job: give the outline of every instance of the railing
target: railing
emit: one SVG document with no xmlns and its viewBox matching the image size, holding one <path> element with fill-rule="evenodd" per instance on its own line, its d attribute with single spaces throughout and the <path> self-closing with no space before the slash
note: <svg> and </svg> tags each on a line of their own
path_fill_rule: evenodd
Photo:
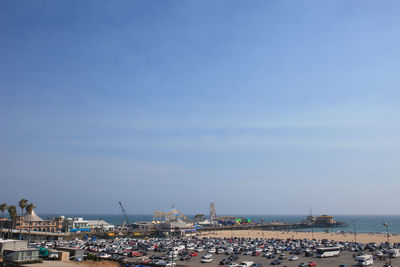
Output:
<svg viewBox="0 0 400 267">
<path fill-rule="evenodd" d="M 53 232 L 35 231 L 31 230 L 30 233 L 32 235 L 44 235 L 61 236 L 66 236 L 70 234 L 67 232 Z M 14 229 L 10 232 L 13 234 L 19 234 L 20 232 L 20 230 L 18 229 Z M 29 231 L 25 230 L 23 230 L 22 229 L 21 234 L 29 234 Z M 4 233 L 8 233 L 9 231 L 9 229 L 3 229 L 2 232 Z M 0 231 L 1 233 L 1 229 Z"/>
</svg>

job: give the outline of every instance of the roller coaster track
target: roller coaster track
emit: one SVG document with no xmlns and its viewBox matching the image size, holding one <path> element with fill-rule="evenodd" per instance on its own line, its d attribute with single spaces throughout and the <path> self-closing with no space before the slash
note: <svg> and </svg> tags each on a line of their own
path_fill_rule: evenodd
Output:
<svg viewBox="0 0 400 267">
<path fill-rule="evenodd" d="M 168 221 L 180 220 L 189 221 L 190 219 L 188 218 L 182 213 L 176 209 L 173 209 L 169 212 L 160 212 L 158 211 L 153 213 L 153 222 L 158 223 Z"/>
</svg>

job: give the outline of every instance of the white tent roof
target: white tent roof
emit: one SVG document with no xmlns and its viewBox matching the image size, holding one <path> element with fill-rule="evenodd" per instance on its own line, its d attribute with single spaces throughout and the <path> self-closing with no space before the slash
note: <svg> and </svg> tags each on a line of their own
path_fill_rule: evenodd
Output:
<svg viewBox="0 0 400 267">
<path fill-rule="evenodd" d="M 33 209 L 31 214 L 30 215 L 27 211 L 24 216 L 23 221 L 43 221 L 43 219 L 42 219 L 36 214 L 34 210 Z"/>
<path fill-rule="evenodd" d="M 89 226 L 99 226 L 101 225 L 108 226 L 111 225 L 107 222 L 103 220 L 87 220 Z"/>
</svg>

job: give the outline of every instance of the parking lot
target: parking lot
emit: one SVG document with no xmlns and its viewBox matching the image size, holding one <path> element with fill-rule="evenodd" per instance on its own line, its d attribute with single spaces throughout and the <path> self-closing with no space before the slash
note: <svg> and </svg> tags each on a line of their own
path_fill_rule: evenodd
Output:
<svg viewBox="0 0 400 267">
<path fill-rule="evenodd" d="M 394 251 L 397 258 L 392 259 L 392 266 L 400 266 L 400 244 L 395 243 L 390 246 L 386 243 L 370 243 L 366 244 L 350 242 L 339 242 L 331 240 L 309 240 L 305 239 L 299 240 L 283 239 L 243 239 L 201 238 L 197 237 L 185 238 L 161 238 L 140 239 L 130 238 L 121 238 L 102 240 L 55 241 L 51 244 L 31 244 L 37 246 L 49 245 L 53 248 L 62 247 L 68 247 L 84 249 L 93 257 L 107 261 L 111 260 L 132 266 L 136 264 L 144 265 L 163 266 L 169 267 L 175 264 L 179 266 L 215 266 L 219 265 L 236 266 L 244 261 L 250 261 L 261 266 L 266 266 L 277 260 L 280 256 L 286 255 L 278 265 L 285 266 L 298 267 L 300 263 L 316 262 L 317 266 L 338 266 L 344 264 L 348 266 L 353 266 L 357 264 L 354 258 L 357 255 L 374 255 L 375 259 L 373 266 L 383 266 L 388 263 L 387 260 L 380 260 L 379 257 L 386 257 Z M 340 255 L 327 258 L 316 258 L 317 254 L 324 256 L 328 253 L 340 253 Z M 209 254 L 213 261 L 206 263 L 201 262 L 202 256 Z M 220 262 L 230 257 L 236 257 L 226 262 Z M 293 256 L 299 257 L 293 261 L 288 260 Z"/>
<path fill-rule="evenodd" d="M 295 261 L 289 261 L 288 258 L 283 260 L 280 266 L 296 267 L 302 262 L 308 263 L 308 262 L 312 261 L 317 263 L 317 266 L 322 266 L 331 267 L 335 266 L 337 267 L 342 264 L 346 264 L 348 266 L 356 266 L 356 262 L 353 257 L 353 253 L 347 251 L 343 251 L 339 257 L 322 258 L 299 256 L 298 255 L 299 259 Z M 201 267 L 212 266 L 219 266 L 220 261 L 228 257 L 227 255 L 223 254 L 214 254 L 212 262 L 208 263 L 201 263 L 201 256 L 207 253 L 199 253 L 199 255 L 191 258 L 189 261 L 185 261 L 175 260 L 177 266 L 197 266 Z M 263 266 L 271 265 L 271 262 L 276 259 L 267 259 L 266 257 L 258 256 L 243 255 L 239 254 L 239 259 L 234 261 L 234 262 L 239 264 L 243 261 L 251 261 L 255 263 L 259 263 Z M 376 259 L 372 266 L 381 266 L 385 265 L 386 261 L 382 260 Z M 396 266 L 400 266 L 400 258 L 395 258 L 397 259 L 392 259 L 392 265 Z M 162 255 L 162 253 L 153 253 L 148 255 Z M 131 263 L 139 259 L 130 258 Z M 147 256 L 142 258 L 148 258 Z"/>
</svg>

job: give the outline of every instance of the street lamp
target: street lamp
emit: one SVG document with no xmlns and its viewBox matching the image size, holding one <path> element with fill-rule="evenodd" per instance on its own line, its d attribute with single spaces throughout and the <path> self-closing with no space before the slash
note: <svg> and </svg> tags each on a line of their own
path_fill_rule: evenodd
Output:
<svg viewBox="0 0 400 267">
<path fill-rule="evenodd" d="M 172 238 L 172 267 L 174 267 L 174 255 L 175 253 L 174 248 L 175 242 L 173 236 Z"/>
<path fill-rule="evenodd" d="M 314 228 L 312 226 L 312 240 L 314 240 Z"/>
<path fill-rule="evenodd" d="M 389 265 L 392 266 L 392 264 L 390 254 L 390 243 L 389 239 L 388 226 L 389 226 L 387 222 L 384 222 L 383 224 L 386 228 L 386 232 L 388 247 L 388 251 Z"/>
<path fill-rule="evenodd" d="M 351 221 L 353 222 L 354 230 L 353 229 L 354 237 L 354 242 L 357 243 L 357 239 L 356 226 L 355 220 Z"/>
</svg>

